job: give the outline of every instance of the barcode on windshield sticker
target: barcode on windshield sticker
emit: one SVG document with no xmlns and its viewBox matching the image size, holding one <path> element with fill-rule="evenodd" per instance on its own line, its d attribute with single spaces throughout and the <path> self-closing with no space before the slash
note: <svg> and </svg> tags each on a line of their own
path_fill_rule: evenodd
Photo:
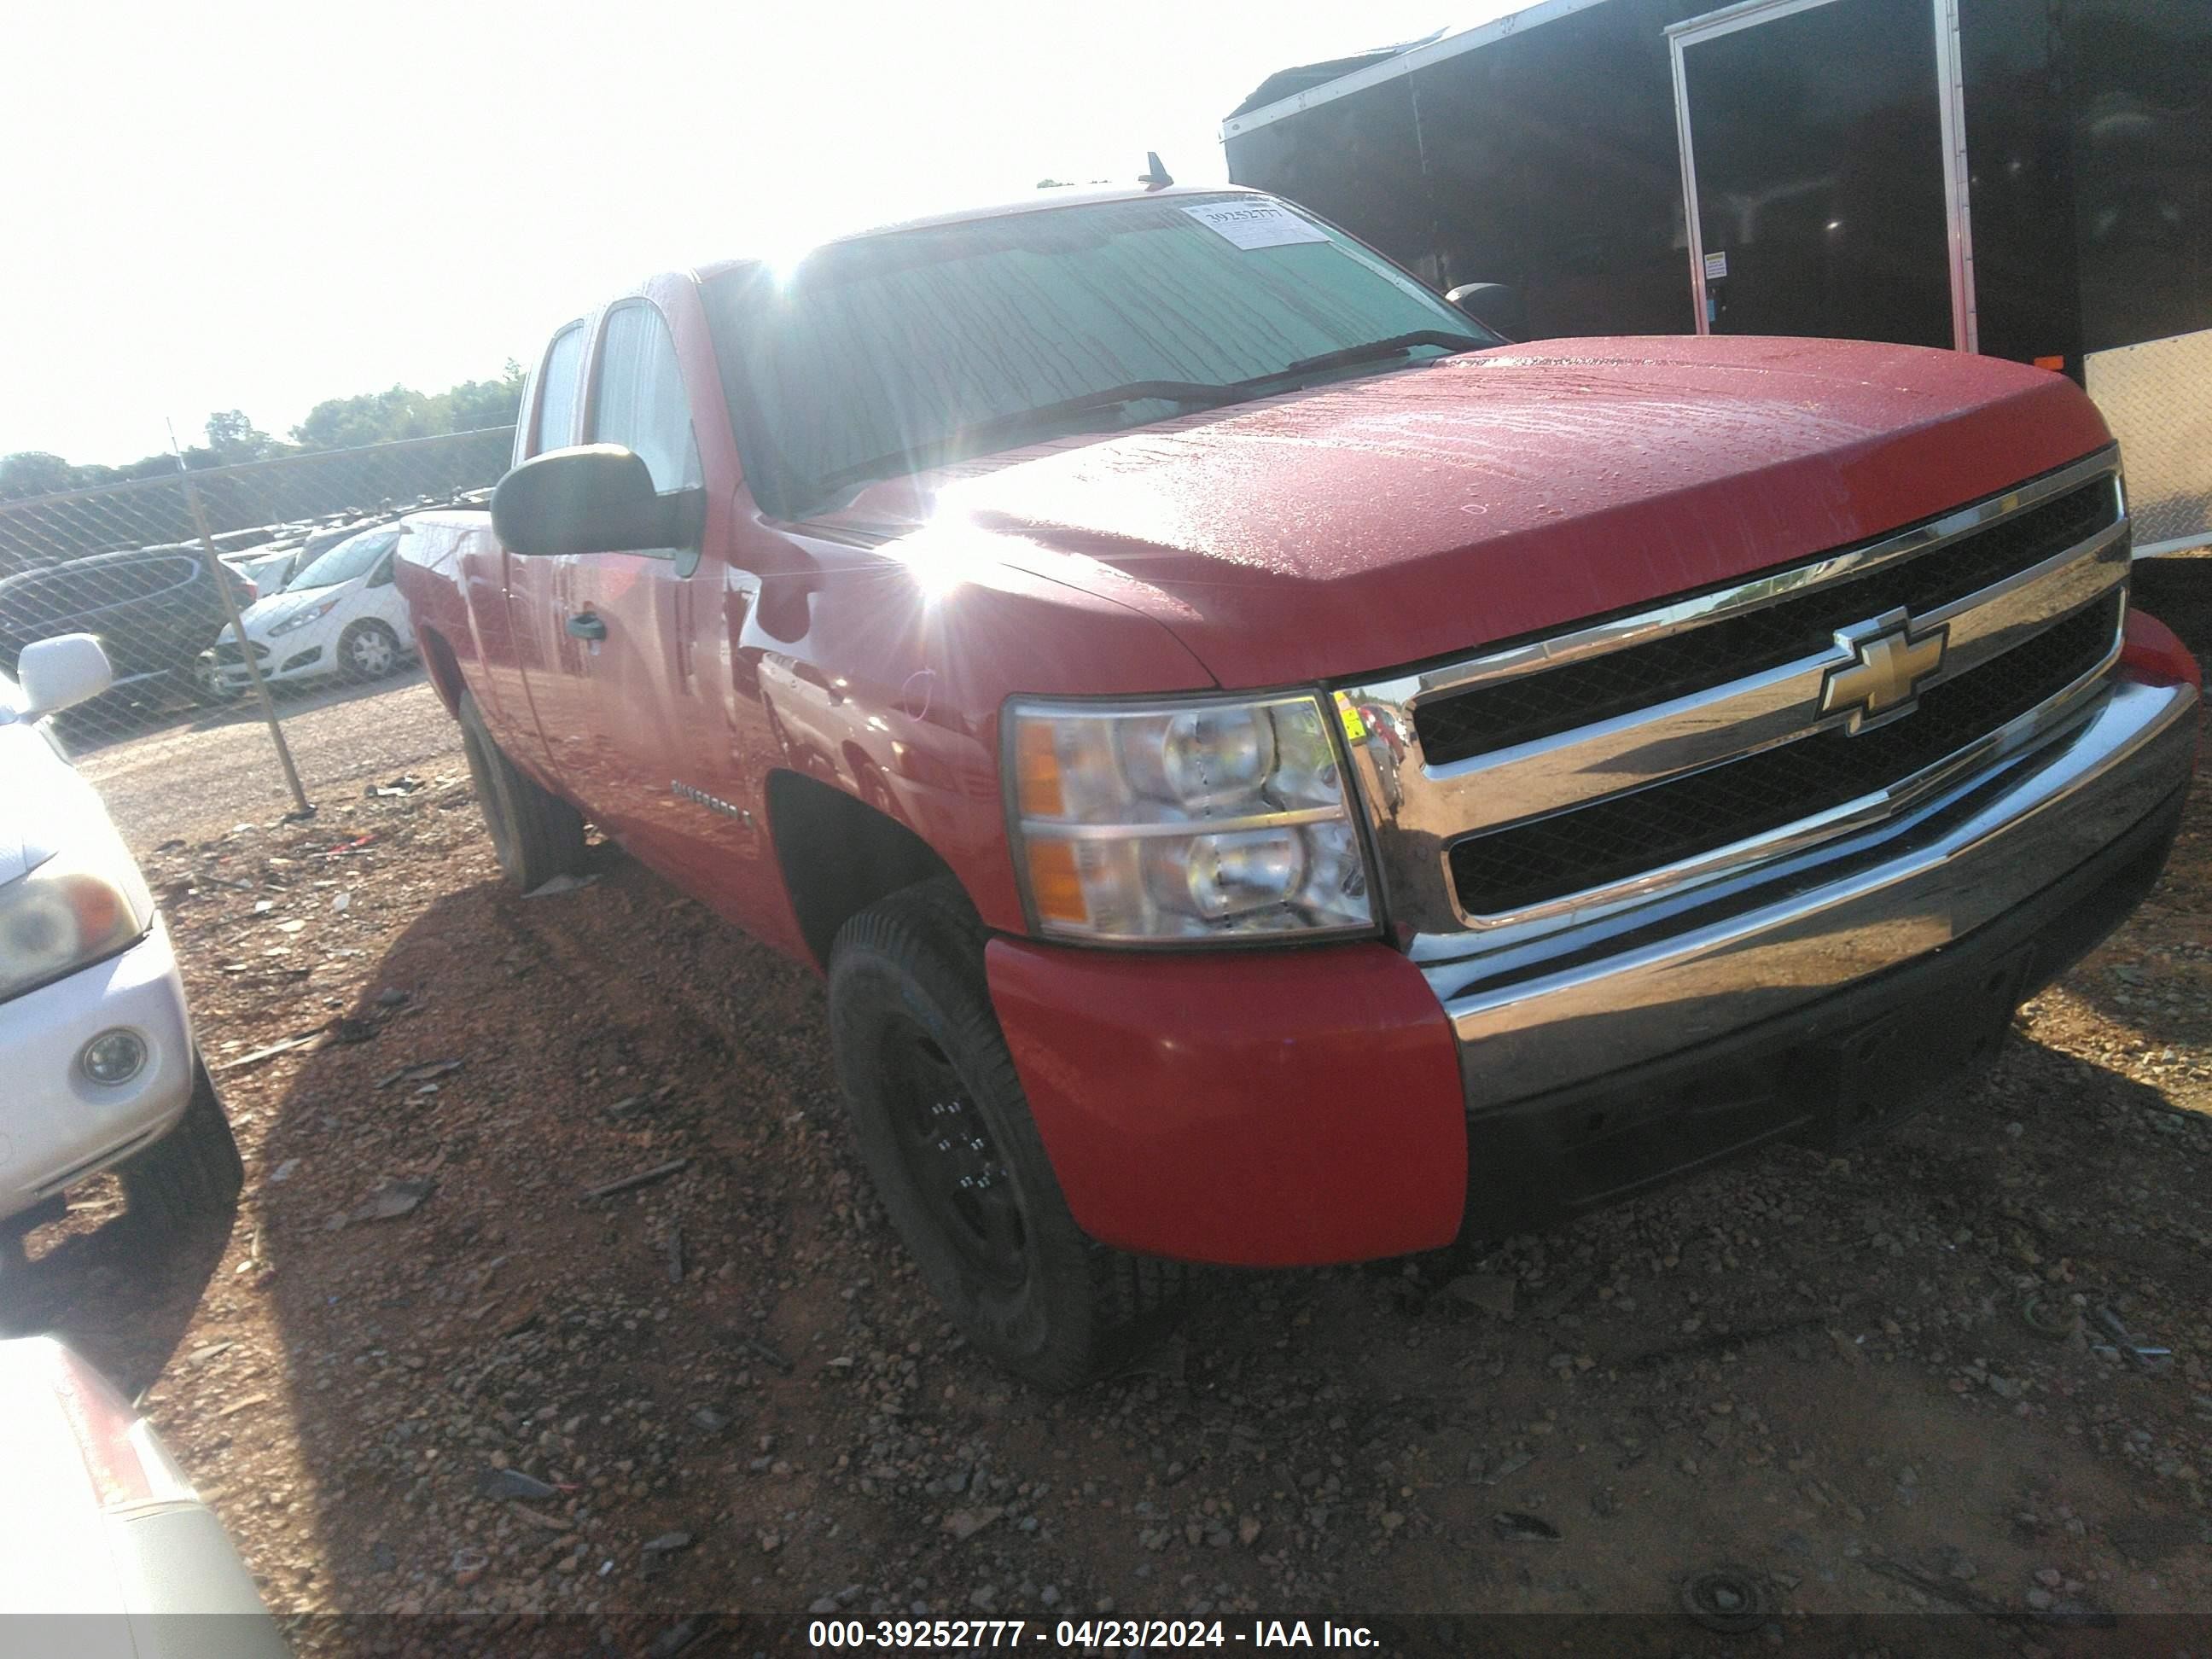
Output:
<svg viewBox="0 0 2212 1659">
<path fill-rule="evenodd" d="M 1239 247 L 1247 251 L 1299 243 L 1325 243 L 1328 240 L 1324 231 L 1279 204 L 1262 202 L 1228 201 L 1187 204 L 1181 210 Z"/>
</svg>

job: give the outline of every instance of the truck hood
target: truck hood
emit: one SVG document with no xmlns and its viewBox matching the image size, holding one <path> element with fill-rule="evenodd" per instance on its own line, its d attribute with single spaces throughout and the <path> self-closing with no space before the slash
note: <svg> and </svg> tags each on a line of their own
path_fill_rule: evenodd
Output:
<svg viewBox="0 0 2212 1659">
<path fill-rule="evenodd" d="M 2111 440 L 2093 404 L 2063 377 L 2009 362 L 1926 349 L 1833 341 L 1657 337 L 1567 340 L 1506 347 L 1144 428 L 992 457 L 873 488 L 820 527 L 883 538 L 915 559 L 992 559 L 1135 607 L 1169 628 L 1224 686 L 1248 687 L 1366 674 L 1620 611 L 1808 556 L 1922 520 L 2094 452 Z"/>
</svg>

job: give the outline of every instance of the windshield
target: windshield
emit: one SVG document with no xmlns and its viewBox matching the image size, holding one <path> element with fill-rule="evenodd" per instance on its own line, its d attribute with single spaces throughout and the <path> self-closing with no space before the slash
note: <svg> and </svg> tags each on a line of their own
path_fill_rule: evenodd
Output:
<svg viewBox="0 0 2212 1659">
<path fill-rule="evenodd" d="M 897 232 L 822 246 L 788 273 L 751 265 L 708 284 L 706 298 L 750 484 L 765 508 L 787 519 L 832 507 L 866 482 L 968 455 L 1016 447 L 1063 431 L 1127 427 L 1344 374 L 1371 373 L 1494 342 L 1483 329 L 1364 246 L 1267 197 L 1230 196 L 1109 202 Z M 1364 356 L 1348 349 L 1429 336 Z"/>
<path fill-rule="evenodd" d="M 397 542 L 399 533 L 395 530 L 379 530 L 362 532 L 335 545 L 313 561 L 285 586 L 285 592 L 336 586 L 368 574 L 380 556 Z"/>
</svg>

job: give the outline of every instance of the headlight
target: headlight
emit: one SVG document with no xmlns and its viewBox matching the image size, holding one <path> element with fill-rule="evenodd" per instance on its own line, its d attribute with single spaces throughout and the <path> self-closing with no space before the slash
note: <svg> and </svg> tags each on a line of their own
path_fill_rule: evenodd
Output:
<svg viewBox="0 0 2212 1659">
<path fill-rule="evenodd" d="M 328 615 L 339 604 L 341 596 L 334 596 L 295 612 L 272 625 L 267 631 L 270 636 L 281 635 L 303 627 Z"/>
<path fill-rule="evenodd" d="M 131 947 L 153 925 L 152 901 L 126 852 L 117 839 L 112 845 L 78 842 L 0 890 L 0 1000 L 9 999 Z"/>
<path fill-rule="evenodd" d="M 1212 700 L 1117 708 L 1085 705 L 1014 705 L 1009 711 L 1017 861 L 1030 912 L 1043 933 L 1096 940 L 1143 941 L 1365 932 L 1374 926 L 1365 864 L 1334 745 L 1317 697 L 1304 693 L 1246 702 Z"/>
</svg>

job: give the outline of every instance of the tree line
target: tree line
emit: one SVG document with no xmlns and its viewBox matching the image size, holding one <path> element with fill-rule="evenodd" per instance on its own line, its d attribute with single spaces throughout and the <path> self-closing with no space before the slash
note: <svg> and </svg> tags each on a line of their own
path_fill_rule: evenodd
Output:
<svg viewBox="0 0 2212 1659">
<path fill-rule="evenodd" d="M 509 359 L 498 379 L 465 381 L 431 395 L 397 384 L 385 391 L 324 400 L 290 431 L 289 442 L 259 429 L 241 410 L 216 411 L 205 422 L 205 442 L 182 449 L 185 468 L 196 471 L 300 453 L 357 447 L 377 443 L 512 425 L 517 417 L 524 374 L 521 365 Z M 27 451 L 0 457 L 0 500 L 10 500 L 175 473 L 177 455 L 162 452 L 123 465 L 73 463 L 47 452 Z"/>
</svg>

